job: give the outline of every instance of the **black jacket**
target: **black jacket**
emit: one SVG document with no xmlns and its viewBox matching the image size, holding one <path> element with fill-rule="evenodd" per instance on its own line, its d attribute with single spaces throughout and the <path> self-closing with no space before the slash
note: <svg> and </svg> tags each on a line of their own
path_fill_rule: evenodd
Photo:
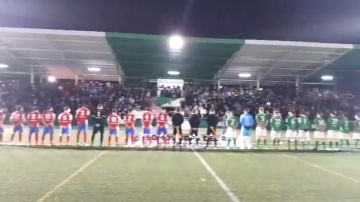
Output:
<svg viewBox="0 0 360 202">
<path fill-rule="evenodd" d="M 193 114 L 190 118 L 189 121 L 190 127 L 193 128 L 199 128 L 200 122 L 200 118 L 197 114 Z"/>
<path fill-rule="evenodd" d="M 106 115 L 102 112 L 104 111 L 96 111 L 92 113 L 91 116 L 93 125 L 96 126 L 97 124 L 97 127 L 104 127 L 105 125 L 106 119 Z"/>
<path fill-rule="evenodd" d="M 172 124 L 175 126 L 181 126 L 184 120 L 184 118 L 182 114 L 180 113 L 175 113 L 172 117 Z"/>
<path fill-rule="evenodd" d="M 218 122 L 218 117 L 214 114 L 209 114 L 207 117 L 207 123 L 209 127 L 213 127 L 215 128 L 217 126 Z"/>
</svg>

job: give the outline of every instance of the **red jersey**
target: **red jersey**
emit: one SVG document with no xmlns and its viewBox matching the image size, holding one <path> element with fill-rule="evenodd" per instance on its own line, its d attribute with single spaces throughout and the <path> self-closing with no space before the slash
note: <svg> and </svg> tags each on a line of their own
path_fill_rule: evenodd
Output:
<svg viewBox="0 0 360 202">
<path fill-rule="evenodd" d="M 41 121 L 41 114 L 40 112 L 36 110 L 37 111 L 33 111 L 29 113 L 27 119 L 28 117 L 28 122 L 30 127 L 39 127 L 39 125 Z"/>
<path fill-rule="evenodd" d="M 58 118 L 60 125 L 60 126 L 65 128 L 70 126 L 71 123 L 73 118 L 72 114 L 71 114 L 67 112 L 64 112 L 60 114 Z"/>
<path fill-rule="evenodd" d="M 90 114 L 90 110 L 89 109 L 85 107 L 83 107 L 79 108 L 76 112 L 76 119 L 78 124 L 83 125 L 88 123 L 88 118 Z"/>
<path fill-rule="evenodd" d="M 135 115 L 131 113 L 129 113 L 125 116 L 125 120 L 126 128 L 133 128 L 135 124 Z"/>
<path fill-rule="evenodd" d="M 163 128 L 165 128 L 168 121 L 168 117 L 166 113 L 162 112 L 158 115 L 158 121 L 157 119 L 158 125 L 158 127 Z"/>
<path fill-rule="evenodd" d="M 116 114 L 111 114 L 108 118 L 108 122 L 110 130 L 111 129 L 118 129 L 118 127 L 120 123 L 120 118 L 121 120 L 120 116 L 119 116 Z"/>
<path fill-rule="evenodd" d="M 3 127 L 3 123 L 5 119 L 6 115 L 5 113 L 1 112 L 0 113 L 0 127 L 1 129 Z"/>
<path fill-rule="evenodd" d="M 54 125 L 55 117 L 56 115 L 51 111 L 45 111 L 43 115 L 43 119 L 44 125 L 48 127 L 52 127 Z"/>
<path fill-rule="evenodd" d="M 24 121 L 25 117 L 24 119 L 24 115 L 23 112 L 17 111 L 16 111 L 12 113 L 10 119 L 14 125 L 21 125 Z"/>
<path fill-rule="evenodd" d="M 143 118 L 143 127 L 145 128 L 149 128 L 152 122 L 152 113 L 147 111 L 145 113 L 144 111 Z"/>
</svg>

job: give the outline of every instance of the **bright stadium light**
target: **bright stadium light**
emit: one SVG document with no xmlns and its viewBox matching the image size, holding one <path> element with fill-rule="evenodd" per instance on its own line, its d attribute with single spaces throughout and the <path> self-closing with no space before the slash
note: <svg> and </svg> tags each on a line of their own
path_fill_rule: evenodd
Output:
<svg viewBox="0 0 360 202">
<path fill-rule="evenodd" d="M 0 63 L 0 69 L 3 69 L 8 68 L 8 65 L 3 63 Z"/>
<path fill-rule="evenodd" d="M 56 77 L 52 76 L 48 76 L 47 80 L 48 78 L 48 82 L 52 83 L 56 81 Z"/>
<path fill-rule="evenodd" d="M 90 67 L 89 66 L 88 71 L 93 72 L 100 72 L 101 70 L 101 68 L 95 67 Z"/>
<path fill-rule="evenodd" d="M 324 75 L 320 77 L 322 78 L 321 79 L 325 81 L 331 81 L 335 78 L 331 75 Z"/>
<path fill-rule="evenodd" d="M 168 71 L 167 73 L 172 76 L 176 76 L 180 74 L 180 72 L 178 71 Z"/>
<path fill-rule="evenodd" d="M 252 76 L 250 73 L 241 73 L 237 75 L 241 78 L 248 78 Z"/>
<path fill-rule="evenodd" d="M 180 51 L 184 46 L 185 42 L 183 38 L 179 35 L 172 35 L 174 36 L 170 36 L 168 42 L 168 46 L 171 51 Z"/>
</svg>

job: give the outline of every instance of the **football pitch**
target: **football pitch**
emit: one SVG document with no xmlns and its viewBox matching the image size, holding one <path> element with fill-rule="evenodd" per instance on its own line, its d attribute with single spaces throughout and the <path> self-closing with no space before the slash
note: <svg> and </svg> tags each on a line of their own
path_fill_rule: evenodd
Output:
<svg viewBox="0 0 360 202">
<path fill-rule="evenodd" d="M 191 151 L 185 152 L 163 151 L 134 151 L 88 150 L 50 149 L 10 146 L 0 146 L 0 162 L 1 166 L 0 179 L 0 201 L 103 201 L 123 201 L 166 202 L 170 201 L 197 202 L 227 201 L 231 202 L 244 201 L 250 202 L 263 201 L 359 201 L 360 179 L 360 155 L 356 153 L 345 152 L 337 153 L 289 153 L 282 152 L 270 153 L 199 152 Z"/>
</svg>

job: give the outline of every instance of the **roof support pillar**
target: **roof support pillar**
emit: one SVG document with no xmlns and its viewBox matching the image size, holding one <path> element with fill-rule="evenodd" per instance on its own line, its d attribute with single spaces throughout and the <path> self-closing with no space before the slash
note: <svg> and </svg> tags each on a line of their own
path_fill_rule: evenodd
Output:
<svg viewBox="0 0 360 202">
<path fill-rule="evenodd" d="M 219 90 L 221 87 L 221 82 L 220 78 L 217 82 L 217 89 Z"/>
<path fill-rule="evenodd" d="M 33 84 L 35 83 L 34 68 L 32 66 L 30 76 L 30 83 Z"/>
<path fill-rule="evenodd" d="M 75 84 L 77 87 L 78 83 L 78 78 L 79 80 L 78 75 L 79 74 L 75 74 Z"/>
<path fill-rule="evenodd" d="M 258 74 L 256 82 L 256 90 L 260 90 L 261 78 Z"/>
<path fill-rule="evenodd" d="M 296 89 L 296 93 L 298 94 L 301 89 L 300 82 L 300 77 L 296 77 L 295 85 Z"/>
</svg>

